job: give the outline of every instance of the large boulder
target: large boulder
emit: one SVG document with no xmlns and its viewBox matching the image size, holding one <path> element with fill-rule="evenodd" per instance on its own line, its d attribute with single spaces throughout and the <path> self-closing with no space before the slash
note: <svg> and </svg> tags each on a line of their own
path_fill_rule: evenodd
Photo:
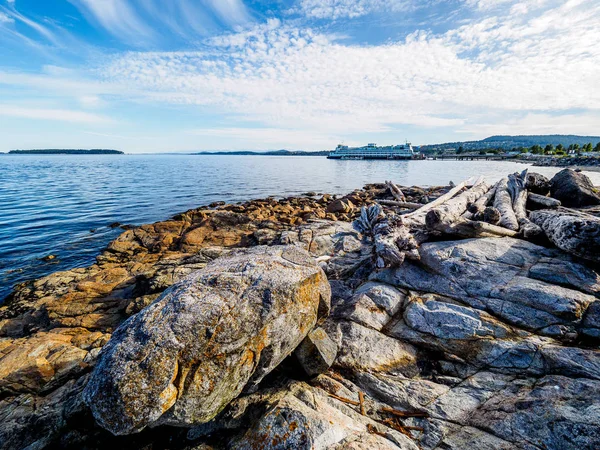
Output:
<svg viewBox="0 0 600 450">
<path fill-rule="evenodd" d="M 216 260 L 168 290 L 151 305 L 119 327 L 101 353 L 98 364 L 84 393 L 84 397 L 98 423 L 114 434 L 127 434 L 139 431 L 150 424 L 162 423 L 179 426 L 187 426 L 210 421 L 233 399 L 245 390 L 250 390 L 296 348 L 321 317 L 329 313 L 330 289 L 326 276 L 307 252 L 296 246 L 275 246 L 237 251 Z"/>
<path fill-rule="evenodd" d="M 551 181 L 551 196 L 556 199 L 560 200 L 565 207 L 580 207 L 600 204 L 600 196 L 588 177 L 582 173 L 574 171 L 570 169 L 564 169 L 554 176 Z"/>
<path fill-rule="evenodd" d="M 529 172 L 526 179 L 527 183 L 526 184 L 528 191 L 541 195 L 546 196 L 550 192 L 551 184 L 550 180 L 543 175 L 535 172 Z"/>
</svg>

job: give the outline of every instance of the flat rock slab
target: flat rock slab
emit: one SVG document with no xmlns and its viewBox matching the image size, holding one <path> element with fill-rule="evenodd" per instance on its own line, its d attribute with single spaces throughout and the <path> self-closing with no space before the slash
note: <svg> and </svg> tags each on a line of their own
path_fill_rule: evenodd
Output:
<svg viewBox="0 0 600 450">
<path fill-rule="evenodd" d="M 278 399 L 269 404 L 266 413 L 257 419 L 243 436 L 232 443 L 230 447 L 240 450 L 253 450 L 257 449 L 268 450 L 340 450 L 344 449 L 367 450 L 415 450 L 419 447 L 407 437 L 398 432 L 388 429 L 380 436 L 369 432 L 369 428 L 382 431 L 384 427 L 349 407 L 329 397 L 323 390 L 309 386 L 303 383 L 296 383 L 278 395 Z"/>
<path fill-rule="evenodd" d="M 345 370 L 400 373 L 406 375 L 415 375 L 418 371 L 416 366 L 417 358 L 417 349 L 409 344 L 389 337 L 373 329 L 348 321 L 343 321 L 335 326 L 330 326 L 328 331 L 335 339 L 340 341 L 338 354 L 335 365 Z"/>
<path fill-rule="evenodd" d="M 595 449 L 600 441 L 600 411 L 597 400 L 600 389 L 600 382 L 583 378 L 575 379 L 559 376 L 548 376 L 534 382 L 520 381 L 511 384 L 480 408 L 470 421 L 473 426 L 489 431 L 496 436 L 516 444 L 528 443 L 537 448 L 559 450 L 572 450 Z"/>
<path fill-rule="evenodd" d="M 250 390 L 294 350 L 319 320 L 329 312 L 330 288 L 324 273 L 306 251 L 296 246 L 263 246 L 234 252 L 216 260 L 168 290 L 151 305 L 119 327 L 101 353 L 98 364 L 83 395 L 98 423 L 114 434 L 129 434 L 140 430 L 150 424 L 162 423 L 179 426 L 188 426 L 209 421 L 245 389 Z"/>
<path fill-rule="evenodd" d="M 476 370 L 490 369 L 509 374 L 539 376 L 554 374 L 595 379 L 600 379 L 600 351 L 560 345 L 553 339 L 539 336 L 508 326 L 485 312 L 468 307 L 453 304 L 451 299 L 438 296 L 426 295 L 421 297 L 414 296 L 407 307 L 402 320 L 398 321 L 386 331 L 391 337 L 434 351 L 456 356 L 470 365 Z"/>
</svg>

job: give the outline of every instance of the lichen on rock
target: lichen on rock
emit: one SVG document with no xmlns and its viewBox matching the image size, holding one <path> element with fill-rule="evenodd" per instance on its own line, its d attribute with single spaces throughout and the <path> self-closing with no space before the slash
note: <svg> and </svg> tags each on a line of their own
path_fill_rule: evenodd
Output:
<svg viewBox="0 0 600 450">
<path fill-rule="evenodd" d="M 213 262 L 171 288 L 151 305 L 119 327 L 103 350 L 84 396 L 98 423 L 115 434 L 126 434 L 138 431 L 151 424 L 161 423 L 181 426 L 199 424 L 213 419 L 227 404 L 244 390 L 252 389 L 287 356 L 293 351 L 319 320 L 319 313 L 328 312 L 330 291 L 326 276 L 306 251 L 296 246 L 273 246 L 241 250 Z"/>
</svg>

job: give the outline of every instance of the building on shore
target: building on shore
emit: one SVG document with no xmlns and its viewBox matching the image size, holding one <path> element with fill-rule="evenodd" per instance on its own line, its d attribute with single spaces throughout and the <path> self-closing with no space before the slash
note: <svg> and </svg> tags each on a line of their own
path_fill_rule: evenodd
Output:
<svg viewBox="0 0 600 450">
<path fill-rule="evenodd" d="M 384 146 L 378 146 L 374 143 L 370 143 L 366 146 L 360 147 L 350 147 L 346 145 L 338 145 L 335 150 L 328 155 L 328 159 L 355 160 L 372 159 L 403 160 L 414 159 L 419 156 L 413 149 L 412 145 L 408 143 L 400 145 Z"/>
</svg>

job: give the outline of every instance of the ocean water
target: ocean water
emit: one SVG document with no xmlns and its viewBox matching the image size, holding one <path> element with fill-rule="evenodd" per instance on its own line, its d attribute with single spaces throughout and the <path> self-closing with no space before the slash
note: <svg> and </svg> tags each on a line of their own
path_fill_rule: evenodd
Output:
<svg viewBox="0 0 600 450">
<path fill-rule="evenodd" d="M 308 191 L 339 194 L 349 192 L 366 184 L 390 179 L 400 185 L 445 185 L 451 180 L 455 182 L 480 174 L 492 181 L 527 166 L 510 162 L 478 161 L 335 161 L 320 157 L 207 156 L 181 155 L 0 155 L 0 304 L 16 283 L 46 275 L 52 272 L 90 265 L 101 250 L 123 230 L 109 227 L 114 222 L 136 225 L 164 220 L 178 213 L 217 201 L 235 202 L 261 197 L 298 195 Z M 553 168 L 534 168 L 539 172 L 551 177 L 558 170 Z M 594 183 L 600 186 L 600 173 L 591 173 Z M 55 255 L 56 259 L 46 260 L 47 255 Z"/>
</svg>

